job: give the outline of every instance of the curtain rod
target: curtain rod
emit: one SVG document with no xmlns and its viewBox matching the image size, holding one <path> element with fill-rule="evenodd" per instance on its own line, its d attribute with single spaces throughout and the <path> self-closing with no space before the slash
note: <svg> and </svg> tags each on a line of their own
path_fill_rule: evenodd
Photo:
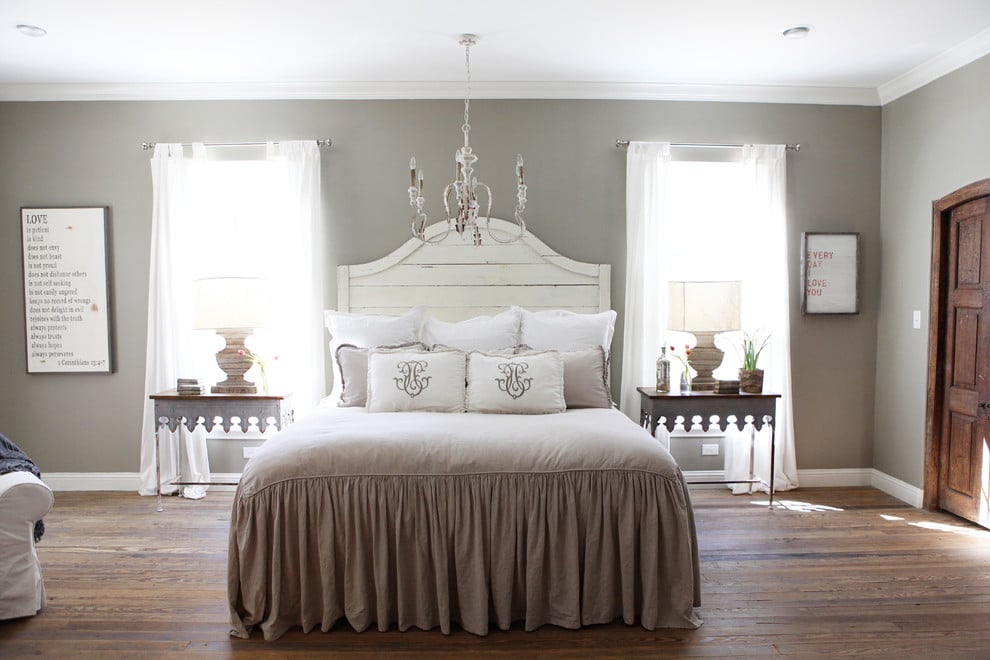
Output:
<svg viewBox="0 0 990 660">
<path fill-rule="evenodd" d="M 233 142 L 229 143 L 203 143 L 207 147 L 238 147 L 265 146 L 267 142 Z M 324 147 L 331 148 L 333 139 L 327 138 L 325 139 L 317 139 L 316 142 L 319 147 Z M 157 143 L 151 142 L 144 142 L 140 145 L 143 150 L 147 150 L 154 149 Z M 192 146 L 192 143 L 182 143 L 181 146 L 186 147 Z M 272 141 L 277 145 L 279 141 Z"/>
<path fill-rule="evenodd" d="M 671 143 L 671 147 L 706 148 L 743 148 L 744 144 L 724 144 L 702 143 Z M 630 145 L 630 140 L 616 139 L 616 148 L 626 148 Z M 796 152 L 801 150 L 801 144 L 786 144 L 785 149 Z"/>
</svg>

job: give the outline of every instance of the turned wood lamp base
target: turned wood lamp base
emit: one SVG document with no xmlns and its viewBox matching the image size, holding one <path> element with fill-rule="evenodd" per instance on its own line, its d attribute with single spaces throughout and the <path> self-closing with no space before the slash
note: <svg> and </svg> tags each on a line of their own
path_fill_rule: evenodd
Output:
<svg viewBox="0 0 990 660">
<path fill-rule="evenodd" d="M 248 328 L 239 328 L 235 329 L 218 329 L 217 333 L 225 339 L 225 347 L 216 353 L 217 364 L 226 375 L 226 379 L 211 386 L 211 392 L 215 394 L 257 394 L 257 386 L 244 378 L 244 374 L 254 365 L 245 346 L 245 340 L 252 334 L 252 330 Z"/>
</svg>

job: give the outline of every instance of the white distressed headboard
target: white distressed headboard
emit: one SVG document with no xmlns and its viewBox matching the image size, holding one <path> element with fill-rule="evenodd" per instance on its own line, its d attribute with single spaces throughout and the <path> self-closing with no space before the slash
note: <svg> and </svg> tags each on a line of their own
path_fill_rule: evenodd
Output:
<svg viewBox="0 0 990 660">
<path fill-rule="evenodd" d="M 564 309 L 581 312 L 596 312 L 610 309 L 610 265 L 578 262 L 558 254 L 528 231 L 519 241 L 509 244 L 497 244 L 483 231 L 483 245 L 475 246 L 453 233 L 443 243 L 431 245 L 412 238 L 390 254 L 369 263 L 338 266 L 338 311 L 356 313 L 401 314 L 416 305 L 428 305 L 431 314 L 442 320 L 456 321 L 480 315 L 494 314 L 514 304 L 531 310 Z M 492 230 L 506 236 L 513 235 L 515 225 L 500 219 L 491 218 Z M 446 231 L 446 220 L 426 227 L 427 238 Z"/>
</svg>

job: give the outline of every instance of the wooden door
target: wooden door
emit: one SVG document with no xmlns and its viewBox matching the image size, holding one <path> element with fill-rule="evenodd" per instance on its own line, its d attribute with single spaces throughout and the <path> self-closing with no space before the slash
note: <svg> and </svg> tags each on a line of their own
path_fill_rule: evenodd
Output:
<svg viewBox="0 0 990 660">
<path fill-rule="evenodd" d="M 936 399 L 935 407 L 929 407 L 930 441 L 928 460 L 936 465 L 926 464 L 926 498 L 937 493 L 937 500 L 930 504 L 985 526 L 990 526 L 990 382 L 990 206 L 990 190 L 984 191 L 986 182 L 979 182 L 935 203 L 936 242 L 939 252 L 933 255 L 933 279 L 939 281 L 936 287 L 933 283 L 932 326 L 934 349 L 930 346 L 929 396 Z M 937 488 L 930 488 L 929 475 L 937 482 Z"/>
</svg>

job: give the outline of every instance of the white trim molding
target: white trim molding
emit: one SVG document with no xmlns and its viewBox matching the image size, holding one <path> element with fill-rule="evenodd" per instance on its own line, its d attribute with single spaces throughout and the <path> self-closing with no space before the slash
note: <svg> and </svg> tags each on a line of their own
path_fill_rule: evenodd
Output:
<svg viewBox="0 0 990 660">
<path fill-rule="evenodd" d="M 878 91 L 880 105 L 885 105 L 942 77 L 990 53 L 990 29 L 987 29 L 965 41 L 895 78 L 879 86 Z"/>
<path fill-rule="evenodd" d="M 871 481 L 870 485 L 917 508 L 921 508 L 923 503 L 923 490 L 919 488 L 901 480 L 874 469 L 872 473 Z"/>
<path fill-rule="evenodd" d="M 798 471 L 799 484 L 804 487 L 874 487 L 918 509 L 922 504 L 922 490 L 905 482 L 872 468 L 853 468 L 849 469 L 818 469 Z M 42 473 L 42 480 L 54 491 L 138 491 L 140 482 L 139 472 L 129 473 Z M 685 480 L 711 481 L 724 479 L 723 471 L 718 470 L 684 471 Z M 213 473 L 212 478 L 217 481 L 236 481 L 241 476 L 237 473 Z M 234 486 L 211 486 L 218 491 L 232 491 Z M 695 488 L 726 487 L 718 484 L 702 484 Z"/>
<path fill-rule="evenodd" d="M 139 472 L 127 473 L 122 472 L 116 473 L 88 472 L 80 473 L 52 472 L 43 472 L 40 478 L 54 491 L 131 491 L 138 492 L 140 485 L 140 476 Z"/>
<path fill-rule="evenodd" d="M 914 507 L 921 508 L 923 499 L 923 490 L 919 488 L 872 468 L 849 468 L 847 469 L 810 469 L 798 470 L 798 479 L 800 486 L 796 492 L 800 492 L 800 487 L 873 487 Z M 684 471 L 686 481 L 712 481 L 724 479 L 723 471 L 717 470 L 709 471 Z M 695 485 L 696 488 L 719 487 L 728 487 L 716 484 Z"/>
<path fill-rule="evenodd" d="M 41 479 L 54 491 L 132 491 L 136 494 L 140 487 L 140 473 L 136 472 L 103 473 L 91 472 L 81 473 L 47 472 L 42 474 Z M 211 478 L 216 481 L 229 482 L 236 482 L 240 477 L 240 473 L 212 473 Z M 234 491 L 234 486 L 223 486 L 212 486 L 209 488 L 221 491 Z"/>
<path fill-rule="evenodd" d="M 30 102 L 143 100 L 337 100 L 462 99 L 464 92 L 462 83 L 381 81 L 375 82 L 211 83 L 0 83 L 0 101 Z M 471 93 L 475 99 L 582 99 L 605 100 L 659 100 L 877 106 L 880 100 L 875 87 L 788 85 L 744 85 L 585 82 L 507 81 L 503 82 L 473 82 Z"/>
</svg>

